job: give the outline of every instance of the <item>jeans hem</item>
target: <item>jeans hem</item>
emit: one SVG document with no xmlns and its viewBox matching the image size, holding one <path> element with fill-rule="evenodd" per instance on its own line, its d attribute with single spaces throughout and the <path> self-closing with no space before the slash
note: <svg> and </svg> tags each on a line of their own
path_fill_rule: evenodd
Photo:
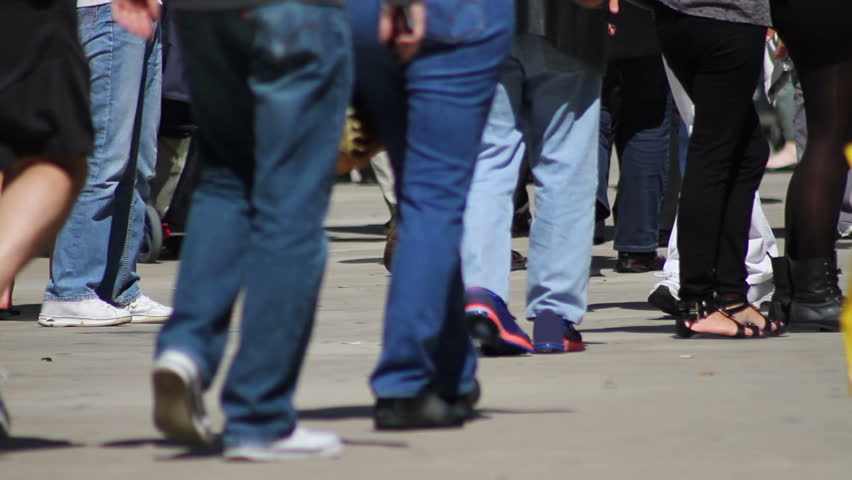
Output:
<svg viewBox="0 0 852 480">
<path fill-rule="evenodd" d="M 45 294 L 43 297 L 43 301 L 69 302 L 91 300 L 100 298 L 97 294 L 93 293 L 89 294 L 68 296 L 58 296 L 50 294 Z"/>
<path fill-rule="evenodd" d="M 127 290 L 121 295 L 117 297 L 113 302 L 121 306 L 126 307 L 137 300 L 142 296 L 142 292 L 138 285 L 134 285 Z"/>
</svg>

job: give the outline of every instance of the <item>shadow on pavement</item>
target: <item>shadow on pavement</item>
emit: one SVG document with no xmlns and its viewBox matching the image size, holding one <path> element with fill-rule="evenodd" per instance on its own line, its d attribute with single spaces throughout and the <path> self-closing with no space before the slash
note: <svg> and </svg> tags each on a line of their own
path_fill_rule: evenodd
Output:
<svg viewBox="0 0 852 480">
<path fill-rule="evenodd" d="M 157 461 L 188 460 L 193 459 L 211 458 L 221 456 L 223 449 L 219 446 L 206 448 L 202 447 L 187 448 L 185 443 L 162 438 L 142 438 L 134 439 L 118 440 L 104 443 L 100 445 L 103 448 L 135 448 L 149 446 L 161 448 L 179 448 L 183 450 L 178 453 L 169 455 L 161 455 L 156 458 Z"/>
<path fill-rule="evenodd" d="M 299 410 L 299 418 L 310 420 L 337 420 L 360 419 L 372 419 L 373 413 L 373 405 L 351 405 L 353 406 L 329 407 Z"/>
<path fill-rule="evenodd" d="M 603 276 L 600 270 L 614 270 L 617 260 L 615 256 L 593 256 L 591 264 L 590 276 L 595 277 L 599 277 Z"/>
<path fill-rule="evenodd" d="M 485 418 L 490 418 L 491 415 L 502 415 L 506 414 L 511 415 L 516 415 L 520 414 L 525 415 L 534 414 L 532 415 L 541 414 L 571 414 L 576 412 L 572 409 L 517 409 L 495 408 L 484 408 L 476 410 L 479 416 Z"/>
<path fill-rule="evenodd" d="M 384 258 L 378 257 L 372 257 L 370 258 L 366 258 L 342 260 L 337 263 L 346 264 L 382 264 Z"/>
<path fill-rule="evenodd" d="M 671 335 L 674 334 L 674 323 L 666 325 L 640 326 L 633 326 L 615 327 L 591 329 L 582 329 L 581 333 L 588 333 L 593 332 L 597 333 L 616 332 L 634 333 L 657 334 L 667 334 Z"/>
<path fill-rule="evenodd" d="M 0 322 L 7 321 L 31 321 L 36 319 L 41 309 L 41 304 L 26 304 L 22 305 L 13 305 L 11 309 L 11 313 L 7 312 L 0 312 Z"/>
<path fill-rule="evenodd" d="M 618 308 L 626 310 L 655 311 L 659 309 L 645 301 L 627 301 L 625 302 L 611 302 L 591 304 L 588 307 L 588 311 L 591 312 L 604 309 L 613 308 Z"/>
<path fill-rule="evenodd" d="M 333 236 L 329 236 L 328 239 L 330 242 L 337 243 L 365 243 L 385 242 L 386 240 L 384 236 L 380 237 L 345 237 L 347 238 Z"/>
<path fill-rule="evenodd" d="M 146 446 L 165 447 L 182 447 L 186 445 L 184 443 L 162 438 L 149 438 L 145 439 L 135 439 L 119 440 L 108 442 L 101 444 L 101 447 L 108 448 L 133 448 Z"/>
<path fill-rule="evenodd" d="M 352 405 L 354 406 L 332 407 L 328 407 L 299 410 L 299 418 L 309 420 L 326 420 L 372 419 L 373 415 L 373 405 Z M 575 412 L 571 409 L 517 409 L 495 408 L 478 408 L 476 411 L 476 419 L 487 419 L 494 415 L 502 415 L 507 414 L 511 415 L 522 414 L 568 414 Z"/>
<path fill-rule="evenodd" d="M 381 236 L 384 240 L 386 229 L 385 225 L 381 224 L 371 224 L 369 225 L 343 226 L 329 227 L 324 228 L 327 232 L 356 234 L 369 235 L 374 235 Z"/>
<path fill-rule="evenodd" d="M 14 452 L 67 448 L 78 448 L 86 445 L 81 444 L 75 444 L 65 440 L 56 440 L 34 437 L 11 437 L 0 439 L 0 455 L 7 453 Z"/>
</svg>

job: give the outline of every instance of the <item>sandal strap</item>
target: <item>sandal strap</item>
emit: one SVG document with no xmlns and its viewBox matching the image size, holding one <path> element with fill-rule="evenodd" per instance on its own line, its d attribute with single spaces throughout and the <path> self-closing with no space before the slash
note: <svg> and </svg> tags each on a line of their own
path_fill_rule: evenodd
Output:
<svg viewBox="0 0 852 480">
<path fill-rule="evenodd" d="M 745 337 L 745 328 L 749 329 L 752 333 L 752 337 L 768 337 L 772 332 L 772 323 L 753 305 L 747 302 L 743 304 L 735 304 L 733 307 L 729 306 L 719 306 L 719 311 L 739 326 L 737 338 L 741 338 L 739 334 L 742 333 Z M 753 322 L 749 322 L 742 324 L 734 318 L 734 314 L 741 312 L 748 309 L 755 311 L 764 321 L 764 327 L 762 328 Z"/>
<path fill-rule="evenodd" d="M 692 320 L 699 320 L 708 316 L 718 310 L 716 303 L 703 299 L 704 300 L 685 301 L 681 301 L 679 306 L 682 314 L 681 316 L 685 319 Z"/>
</svg>

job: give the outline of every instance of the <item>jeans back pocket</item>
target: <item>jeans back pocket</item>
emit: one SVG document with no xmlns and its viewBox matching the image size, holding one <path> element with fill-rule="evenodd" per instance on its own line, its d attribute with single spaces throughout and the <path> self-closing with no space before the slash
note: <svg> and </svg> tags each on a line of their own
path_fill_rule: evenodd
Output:
<svg viewBox="0 0 852 480">
<path fill-rule="evenodd" d="M 427 27 L 426 38 L 433 41 L 446 44 L 458 44 L 470 39 L 481 33 L 485 28 L 485 14 L 483 0 L 427 0 Z"/>
</svg>

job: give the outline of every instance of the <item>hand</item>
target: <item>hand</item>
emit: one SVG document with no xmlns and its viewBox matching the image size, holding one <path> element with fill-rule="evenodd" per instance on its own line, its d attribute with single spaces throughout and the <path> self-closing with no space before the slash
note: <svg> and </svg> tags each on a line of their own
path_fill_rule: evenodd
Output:
<svg viewBox="0 0 852 480">
<path fill-rule="evenodd" d="M 379 24 L 379 41 L 384 44 L 393 44 L 401 63 L 409 63 L 418 53 L 425 36 L 426 28 L 426 7 L 422 1 L 417 1 L 407 7 L 411 22 L 410 31 L 407 25 L 402 25 L 400 21 L 401 15 L 400 6 L 392 6 L 384 5 L 381 10 Z"/>
<path fill-rule="evenodd" d="M 609 9 L 612 14 L 616 14 L 619 12 L 620 8 L 620 0 L 609 0 Z"/>
<path fill-rule="evenodd" d="M 766 34 L 766 42 L 769 42 L 775 39 L 777 35 L 777 32 L 772 28 L 768 28 Z"/>
<path fill-rule="evenodd" d="M 779 37 L 777 46 L 774 55 L 775 59 L 782 60 L 789 56 L 789 53 L 788 49 L 782 40 Z"/>
<path fill-rule="evenodd" d="M 112 0 L 112 15 L 114 20 L 129 31 L 134 34 L 147 39 L 153 35 L 154 31 L 154 27 L 153 22 L 159 19 L 161 6 L 158 0 Z"/>
</svg>

